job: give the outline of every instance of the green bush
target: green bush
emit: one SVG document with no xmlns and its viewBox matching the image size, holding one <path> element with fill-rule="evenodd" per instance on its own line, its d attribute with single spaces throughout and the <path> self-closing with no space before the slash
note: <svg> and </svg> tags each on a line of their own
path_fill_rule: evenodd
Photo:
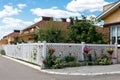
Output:
<svg viewBox="0 0 120 80">
<path fill-rule="evenodd" d="M 77 61 L 76 60 L 76 58 L 70 55 L 69 56 L 65 56 L 64 58 L 65 62 Z"/>
<path fill-rule="evenodd" d="M 2 55 L 6 55 L 5 51 L 4 50 L 0 50 L 0 54 Z"/>
<path fill-rule="evenodd" d="M 54 66 L 53 64 L 52 68 L 57 69 L 63 68 L 64 66 L 64 61 L 59 57 L 55 59 L 57 60 L 54 61 Z"/>
<path fill-rule="evenodd" d="M 81 66 L 81 63 L 77 61 L 76 62 L 76 58 L 72 56 L 67 56 L 63 58 L 65 59 L 60 58 L 62 57 L 57 57 L 53 55 L 49 55 L 48 57 L 47 55 L 45 62 L 44 60 L 44 64 L 46 68 L 59 69 L 66 67 L 72 67 Z"/>
<path fill-rule="evenodd" d="M 74 67 L 81 66 L 81 63 L 77 61 L 72 61 L 67 63 L 66 62 L 65 67 Z"/>
<path fill-rule="evenodd" d="M 96 64 L 101 65 L 108 65 L 112 64 L 112 60 L 106 55 L 102 55 L 96 59 Z"/>
<path fill-rule="evenodd" d="M 46 58 L 45 62 L 44 63 L 45 67 L 48 68 L 53 68 L 51 67 L 56 64 L 55 63 L 54 61 L 55 61 L 57 57 L 53 55 L 48 55 Z"/>
</svg>

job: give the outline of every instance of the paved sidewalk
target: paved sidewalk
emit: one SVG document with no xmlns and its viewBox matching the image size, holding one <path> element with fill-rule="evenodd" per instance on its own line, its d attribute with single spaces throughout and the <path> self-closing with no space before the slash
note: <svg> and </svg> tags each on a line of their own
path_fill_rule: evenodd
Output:
<svg viewBox="0 0 120 80">
<path fill-rule="evenodd" d="M 120 64 L 114 64 L 116 65 L 112 65 L 98 66 L 86 66 L 76 67 L 72 67 L 60 69 L 46 69 L 46 71 L 55 73 L 56 74 L 62 74 L 75 75 L 97 75 L 110 74 L 120 74 Z"/>
<path fill-rule="evenodd" d="M 72 67 L 60 69 L 40 69 L 40 67 L 27 63 L 14 59 L 6 56 L 4 56 L 4 57 L 12 60 L 23 64 L 33 68 L 41 71 L 42 72 L 54 74 L 70 75 L 96 75 L 111 74 L 120 74 L 120 64 L 109 65 L 99 66 L 86 66 L 76 67 Z"/>
</svg>

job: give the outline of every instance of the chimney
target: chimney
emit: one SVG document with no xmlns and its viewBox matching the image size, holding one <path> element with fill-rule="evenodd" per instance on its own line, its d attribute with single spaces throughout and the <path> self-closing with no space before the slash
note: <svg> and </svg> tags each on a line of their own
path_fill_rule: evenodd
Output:
<svg viewBox="0 0 120 80">
<path fill-rule="evenodd" d="M 61 18 L 62 22 L 66 22 L 66 18 Z"/>
<path fill-rule="evenodd" d="M 53 20 L 53 17 L 48 17 L 42 16 L 42 20 L 47 21 Z"/>
<path fill-rule="evenodd" d="M 14 32 L 20 32 L 20 30 L 14 30 Z"/>
<path fill-rule="evenodd" d="M 74 18 L 70 17 L 70 25 L 73 25 L 74 23 Z"/>
</svg>

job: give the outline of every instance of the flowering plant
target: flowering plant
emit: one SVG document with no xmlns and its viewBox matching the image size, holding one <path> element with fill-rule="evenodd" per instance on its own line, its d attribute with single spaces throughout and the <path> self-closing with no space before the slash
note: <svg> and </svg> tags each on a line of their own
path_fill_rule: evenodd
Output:
<svg viewBox="0 0 120 80">
<path fill-rule="evenodd" d="M 52 54 L 56 51 L 55 50 L 54 48 L 50 48 L 48 52 L 50 55 L 54 55 Z"/>
<path fill-rule="evenodd" d="M 46 60 L 44 59 L 42 59 L 42 63 L 44 63 L 45 65 Z"/>
<path fill-rule="evenodd" d="M 102 65 L 108 65 L 112 64 L 112 61 L 110 57 L 105 54 L 103 54 L 98 57 L 97 58 L 95 62 L 97 63 L 95 64 Z"/>
<path fill-rule="evenodd" d="M 113 54 L 114 50 L 113 48 L 109 47 L 108 49 L 107 47 L 107 51 L 111 56 Z"/>
<path fill-rule="evenodd" d="M 85 46 L 83 50 L 84 52 L 84 53 L 88 54 L 91 49 L 89 47 Z"/>
</svg>

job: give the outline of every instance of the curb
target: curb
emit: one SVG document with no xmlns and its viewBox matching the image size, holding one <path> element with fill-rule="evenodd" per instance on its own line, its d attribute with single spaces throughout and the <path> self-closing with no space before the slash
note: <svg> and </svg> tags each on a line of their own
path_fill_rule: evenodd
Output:
<svg viewBox="0 0 120 80">
<path fill-rule="evenodd" d="M 27 66 L 40 71 L 46 73 L 53 74 L 66 75 L 75 75 L 88 76 L 92 76 L 101 75 L 114 74 L 120 74 L 120 71 L 107 72 L 101 73 L 69 73 L 65 72 L 67 73 L 63 72 L 62 73 L 60 72 L 50 71 L 43 69 L 41 69 L 41 67 L 27 63 L 13 58 L 6 56 L 1 56 L 3 57 L 11 60 L 19 63 Z"/>
</svg>

